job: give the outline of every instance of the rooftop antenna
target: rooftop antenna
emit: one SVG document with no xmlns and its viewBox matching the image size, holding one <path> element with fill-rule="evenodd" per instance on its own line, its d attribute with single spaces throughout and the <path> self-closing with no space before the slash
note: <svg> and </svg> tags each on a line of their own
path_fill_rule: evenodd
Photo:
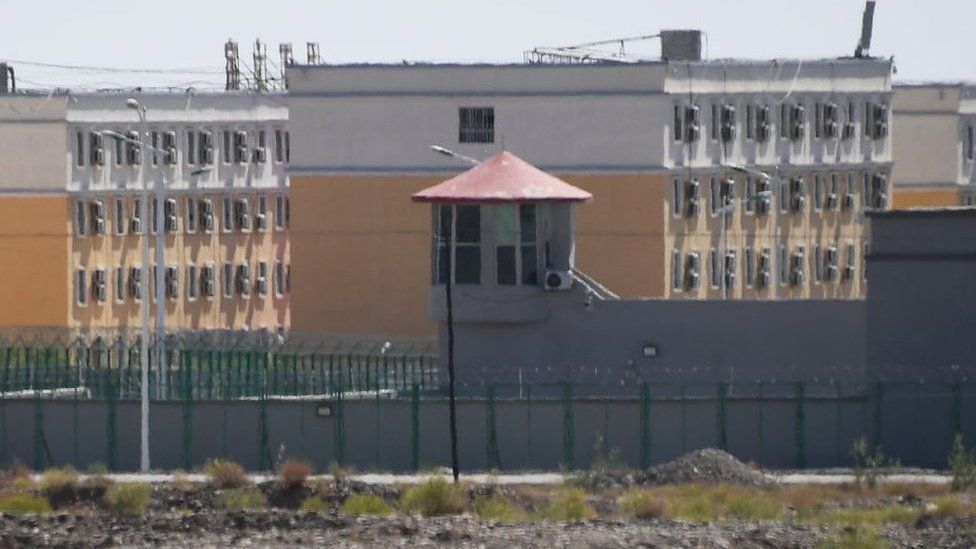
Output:
<svg viewBox="0 0 976 549">
<path fill-rule="evenodd" d="M 258 91 L 267 91 L 268 87 L 268 81 L 266 55 L 266 49 L 265 45 L 261 43 L 259 39 L 256 39 L 254 44 L 253 57 L 253 70 L 255 82 L 255 86 Z"/>
<path fill-rule="evenodd" d="M 292 43 L 279 43 L 280 67 L 280 73 L 281 81 L 283 84 L 285 90 L 288 86 L 286 75 L 286 68 L 294 63 Z"/>
<path fill-rule="evenodd" d="M 312 65 L 316 65 L 321 63 L 319 44 L 316 42 L 306 42 L 307 60 L 307 64 Z"/>
<path fill-rule="evenodd" d="M 855 58 L 864 58 L 868 57 L 867 53 L 870 48 L 873 26 L 873 18 L 875 7 L 875 0 L 867 0 L 862 19 L 862 27 L 860 39 L 856 48 L 854 55 Z"/>
<path fill-rule="evenodd" d="M 240 90 L 240 73 L 238 51 L 238 44 L 229 38 L 225 45 L 225 90 Z"/>
</svg>

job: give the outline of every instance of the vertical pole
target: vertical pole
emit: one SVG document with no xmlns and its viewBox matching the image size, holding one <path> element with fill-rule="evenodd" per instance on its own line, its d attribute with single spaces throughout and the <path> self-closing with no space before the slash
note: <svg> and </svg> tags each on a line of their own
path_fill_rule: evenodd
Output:
<svg viewBox="0 0 976 549">
<path fill-rule="evenodd" d="M 500 454 L 498 446 L 497 431 L 497 420 L 495 410 L 495 389 L 493 385 L 489 384 L 487 388 L 486 398 L 487 414 L 487 435 L 486 448 L 487 450 L 486 463 L 486 469 L 495 469 L 500 467 Z"/>
<path fill-rule="evenodd" d="M 836 466 L 842 466 L 846 460 L 846 455 L 844 451 L 843 436 L 843 400 L 841 383 L 839 380 L 835 382 L 836 394 L 836 424 L 835 428 L 836 432 L 835 446 Z"/>
<path fill-rule="evenodd" d="M 183 382 L 182 428 L 182 461 L 184 469 L 188 471 L 192 468 L 192 401 L 191 370 L 189 358 L 191 350 L 181 350 L 184 359 L 181 365 Z"/>
<path fill-rule="evenodd" d="M 959 381 L 954 381 L 951 386 L 952 398 L 952 418 L 953 436 L 962 434 L 962 423 L 961 419 L 962 415 L 962 402 L 961 387 Z"/>
<path fill-rule="evenodd" d="M 717 389 L 717 444 L 719 449 L 727 450 L 727 431 L 726 408 L 726 400 L 729 386 L 725 383 L 719 383 Z"/>
<path fill-rule="evenodd" d="M 149 231 L 151 223 L 148 216 L 150 196 L 147 176 L 148 152 L 145 141 L 147 132 L 144 111 L 138 111 L 140 118 L 142 135 L 140 136 L 142 161 L 140 167 L 140 177 L 142 184 L 142 196 L 139 215 L 142 223 L 141 246 L 141 266 L 139 271 L 141 328 L 139 347 L 140 351 L 140 471 L 148 472 L 150 467 L 149 442 L 149 350 L 150 300 L 148 278 L 151 272 L 149 257 Z"/>
<path fill-rule="evenodd" d="M 642 469 L 647 469 L 650 465 L 651 436 L 650 429 L 650 388 L 648 382 L 642 382 L 640 388 L 640 463 Z"/>
<path fill-rule="evenodd" d="M 527 384 L 525 388 L 526 406 L 526 419 L 527 441 L 527 452 L 529 463 L 532 463 L 534 454 L 533 450 L 532 407 L 532 388 L 531 384 Z"/>
<path fill-rule="evenodd" d="M 35 386 L 34 391 L 34 402 L 33 457 L 33 466 L 34 470 L 39 471 L 44 469 L 44 451 L 43 447 L 44 441 L 43 439 L 44 435 L 43 427 L 44 417 L 44 412 L 39 389 Z"/>
<path fill-rule="evenodd" d="M 571 383 L 565 383 L 563 389 L 563 464 L 566 470 L 573 470 L 574 466 L 574 454 L 575 440 L 574 425 L 573 394 L 573 389 Z"/>
<path fill-rule="evenodd" d="M 259 466 L 260 470 L 268 470 L 271 465 L 269 458 L 268 437 L 268 415 L 267 404 L 268 364 L 267 356 L 263 355 L 260 384 L 260 408 L 259 431 L 259 452 L 260 450 Z M 253 356 L 254 352 L 252 351 L 249 356 Z"/>
<path fill-rule="evenodd" d="M 420 429 L 419 408 L 420 404 L 419 387 L 418 383 L 413 383 L 411 394 L 411 456 L 412 470 L 419 470 L 420 440 Z"/>
<path fill-rule="evenodd" d="M 873 431 L 872 436 L 873 444 L 876 448 L 882 445 L 882 429 L 883 423 L 882 410 L 883 388 L 881 382 L 876 382 L 873 389 L 873 412 L 872 416 L 873 422 Z"/>
<path fill-rule="evenodd" d="M 105 377 L 106 386 L 106 393 L 108 397 L 107 424 L 107 461 L 109 471 L 116 471 L 118 466 L 117 461 L 116 417 L 117 409 L 117 397 L 115 384 L 110 370 Z"/>
<path fill-rule="evenodd" d="M 760 466 L 764 463 L 764 386 L 761 380 L 758 384 L 757 406 L 758 422 L 758 432 L 757 436 L 758 446 L 758 457 Z"/>
<path fill-rule="evenodd" d="M 334 461 L 341 466 L 345 461 L 344 396 L 344 392 L 342 386 L 338 385 L 332 390 L 335 397 L 335 418 L 334 441 Z"/>
<path fill-rule="evenodd" d="M 806 433 L 804 399 L 805 387 L 803 382 L 797 382 L 795 389 L 796 420 L 795 430 L 795 466 L 799 469 L 806 467 L 806 444 L 805 435 Z"/>
<path fill-rule="evenodd" d="M 682 453 L 686 452 L 687 445 L 686 442 L 686 388 L 683 383 L 680 388 L 680 399 L 679 403 L 680 409 L 680 431 L 681 449 Z"/>
<path fill-rule="evenodd" d="M 454 275 L 451 263 L 451 258 L 453 251 L 453 241 L 452 230 L 456 216 L 452 215 L 448 230 L 447 241 L 448 250 L 447 256 L 447 272 L 446 291 L 448 364 L 449 412 L 452 470 L 454 482 L 457 483 L 459 478 L 458 447 L 458 439 L 456 417 L 455 388 L 454 339 L 453 302 L 452 280 Z"/>
</svg>

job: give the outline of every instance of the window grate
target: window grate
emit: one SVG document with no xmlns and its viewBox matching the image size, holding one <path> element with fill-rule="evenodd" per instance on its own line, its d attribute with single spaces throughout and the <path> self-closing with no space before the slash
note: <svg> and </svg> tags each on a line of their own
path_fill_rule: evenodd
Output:
<svg viewBox="0 0 976 549">
<path fill-rule="evenodd" d="M 459 110 L 459 143 L 494 143 L 494 107 L 461 107 Z"/>
</svg>

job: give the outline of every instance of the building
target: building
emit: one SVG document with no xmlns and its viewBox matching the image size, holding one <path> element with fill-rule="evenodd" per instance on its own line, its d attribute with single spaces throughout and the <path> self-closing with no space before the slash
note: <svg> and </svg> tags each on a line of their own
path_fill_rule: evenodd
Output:
<svg viewBox="0 0 976 549">
<path fill-rule="evenodd" d="M 964 83 L 921 83 L 917 84 L 899 84 L 894 87 L 893 112 L 899 129 L 894 135 L 893 147 L 897 162 L 892 174 L 894 189 L 893 207 L 901 209 L 915 207 L 940 207 L 976 204 L 976 85 Z"/>
<path fill-rule="evenodd" d="M 288 111 L 280 95 L 243 92 L 222 93 L 117 91 L 76 93 L 61 90 L 50 92 L 19 92 L 0 95 L 0 251 L 5 259 L 1 268 L 5 283 L 0 291 L 0 326 L 62 328 L 93 331 L 140 327 L 141 277 L 148 276 L 141 259 L 142 231 L 164 231 L 164 264 L 151 267 L 164 269 L 167 329 L 288 329 L 289 323 L 288 281 L 290 272 L 288 179 L 286 169 L 290 154 Z M 145 202 L 143 176 L 150 187 L 160 180 L 166 189 L 163 201 Z M 145 126 L 136 110 L 126 107 L 129 97 L 145 108 Z M 149 217 L 144 219 L 143 205 L 149 206 Z M 138 140 L 152 146 L 143 150 Z"/>
<path fill-rule="evenodd" d="M 290 67 L 288 100 L 296 146 L 289 170 L 295 207 L 293 242 L 296 270 L 293 327 L 298 331 L 416 334 L 435 330 L 427 315 L 428 268 L 424 253 L 431 239 L 428 216 L 402 205 L 414 193 L 464 169 L 464 162 L 434 154 L 429 147 L 435 143 L 479 160 L 505 149 L 595 196 L 593 205 L 581 210 L 577 220 L 577 267 L 620 296 L 674 299 L 859 299 L 864 297 L 863 254 L 867 241 L 861 223 L 863 209 L 887 208 L 887 179 L 892 161 L 889 120 L 891 61 L 865 58 L 802 60 L 701 60 L 699 48 L 668 48 L 667 60 L 587 63 L 332 65 Z M 769 193 L 758 170 L 773 176 Z M 735 164 L 749 167 L 746 173 L 730 168 Z"/>
</svg>

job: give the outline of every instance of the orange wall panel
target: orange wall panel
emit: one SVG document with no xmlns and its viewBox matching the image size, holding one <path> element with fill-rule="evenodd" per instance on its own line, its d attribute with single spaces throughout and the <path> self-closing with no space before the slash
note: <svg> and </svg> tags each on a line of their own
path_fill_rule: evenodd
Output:
<svg viewBox="0 0 976 549">
<path fill-rule="evenodd" d="M 936 207 L 959 206 L 959 194 L 957 190 L 950 189 L 914 190 L 900 189 L 894 191 L 892 209 L 907 209 L 917 207 Z"/>
</svg>

